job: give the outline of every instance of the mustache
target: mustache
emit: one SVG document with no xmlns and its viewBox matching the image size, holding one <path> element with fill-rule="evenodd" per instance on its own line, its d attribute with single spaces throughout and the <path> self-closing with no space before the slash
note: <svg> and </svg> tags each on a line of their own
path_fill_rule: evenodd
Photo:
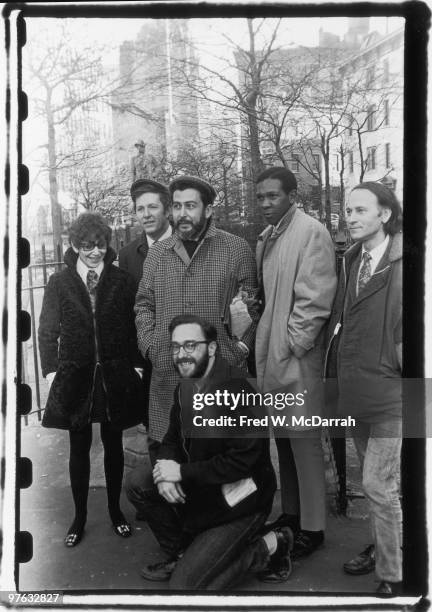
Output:
<svg viewBox="0 0 432 612">
<path fill-rule="evenodd" d="M 192 222 L 189 218 L 185 217 L 181 217 L 181 218 L 177 220 L 175 224 L 176 226 L 182 223 L 187 223 L 192 224 Z"/>
<path fill-rule="evenodd" d="M 195 359 L 191 357 L 189 358 L 183 357 L 176 360 L 176 364 L 188 363 L 192 363 L 191 362 L 195 364 L 197 363 Z"/>
</svg>

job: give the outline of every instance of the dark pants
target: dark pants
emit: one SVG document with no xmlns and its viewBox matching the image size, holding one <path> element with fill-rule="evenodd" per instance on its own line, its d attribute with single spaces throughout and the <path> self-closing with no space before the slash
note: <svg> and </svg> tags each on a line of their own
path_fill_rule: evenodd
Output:
<svg viewBox="0 0 432 612">
<path fill-rule="evenodd" d="M 142 465 L 141 469 L 137 468 L 130 474 L 126 484 L 126 492 L 129 500 L 136 508 L 139 514 L 145 517 L 150 528 L 162 549 L 171 558 L 183 553 L 171 577 L 169 585 L 171 589 L 190 589 L 221 590 L 235 585 L 250 571 L 262 571 L 267 565 L 269 557 L 266 544 L 257 534 L 266 521 L 268 513 L 258 512 L 219 526 L 213 527 L 199 533 L 190 533 L 183 528 L 185 508 L 182 504 L 171 504 L 161 497 L 152 482 L 150 469 Z"/>
<path fill-rule="evenodd" d="M 69 468 L 71 485 L 75 508 L 75 517 L 79 523 L 85 522 L 87 511 L 87 503 L 90 475 L 90 451 L 92 440 L 92 425 L 91 423 L 79 431 L 70 431 L 70 451 Z M 119 522 L 123 518 L 119 505 L 123 474 L 124 460 L 122 437 L 122 431 L 114 430 L 107 421 L 101 424 L 101 438 L 104 449 L 104 466 L 109 513 L 113 522 Z"/>
</svg>

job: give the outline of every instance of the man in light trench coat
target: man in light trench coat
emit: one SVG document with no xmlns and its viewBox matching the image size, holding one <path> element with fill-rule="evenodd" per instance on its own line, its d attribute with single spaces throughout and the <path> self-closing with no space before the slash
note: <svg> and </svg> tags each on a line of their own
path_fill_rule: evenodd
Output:
<svg viewBox="0 0 432 612">
<path fill-rule="evenodd" d="M 269 225 L 258 238 L 257 249 L 258 276 L 263 295 L 265 307 L 257 329 L 256 348 L 257 375 L 259 388 L 263 392 L 290 390 L 289 385 L 295 383 L 297 391 L 307 390 L 308 394 L 302 414 L 306 416 L 320 415 L 323 405 L 321 380 L 323 360 L 324 327 L 330 314 L 337 283 L 334 247 L 327 229 L 318 221 L 297 208 L 295 203 L 297 183 L 294 174 L 283 167 L 272 167 L 262 172 L 257 180 L 257 200 L 263 214 Z M 279 525 L 286 525 L 295 531 L 293 558 L 303 557 L 314 551 L 324 540 L 325 518 L 325 480 L 320 428 L 303 428 L 299 431 L 290 427 L 284 430 L 284 438 L 275 433 L 279 461 L 283 515 L 275 522 Z M 286 412 L 290 417 L 293 410 L 287 407 Z"/>
</svg>

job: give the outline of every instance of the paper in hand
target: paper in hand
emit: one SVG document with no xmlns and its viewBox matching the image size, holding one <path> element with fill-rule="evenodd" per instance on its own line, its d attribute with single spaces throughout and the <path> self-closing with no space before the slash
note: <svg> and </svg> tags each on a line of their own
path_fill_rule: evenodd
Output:
<svg viewBox="0 0 432 612">
<path fill-rule="evenodd" d="M 240 341 L 252 323 L 252 319 L 249 314 L 247 306 L 244 301 L 244 296 L 247 297 L 247 292 L 242 291 L 240 286 L 238 294 L 234 297 L 230 306 L 231 332 L 232 336 L 238 338 Z"/>
</svg>

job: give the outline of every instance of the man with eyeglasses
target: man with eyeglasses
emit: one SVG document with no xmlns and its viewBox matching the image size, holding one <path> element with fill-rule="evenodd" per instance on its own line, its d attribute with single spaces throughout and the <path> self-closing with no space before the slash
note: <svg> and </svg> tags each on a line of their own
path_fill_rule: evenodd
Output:
<svg viewBox="0 0 432 612">
<path fill-rule="evenodd" d="M 181 379 L 175 390 L 169 427 L 159 448 L 153 472 L 153 485 L 149 490 L 128 489 L 128 497 L 140 514 L 146 516 L 149 526 L 167 557 L 163 561 L 147 565 L 140 572 L 149 581 L 169 581 L 170 589 L 223 590 L 239 582 L 249 571 L 260 572 L 273 562 L 285 568 L 283 580 L 287 580 L 291 571 L 289 552 L 293 542 L 292 529 L 283 528 L 265 533 L 262 528 L 271 509 L 276 481 L 270 458 L 268 433 L 266 427 L 261 437 L 242 431 L 228 435 L 214 428 L 209 431 L 194 426 L 195 394 L 217 397 L 222 390 L 232 393 L 242 389 L 245 394 L 253 391 L 241 370 L 228 364 L 218 353 L 216 328 L 200 317 L 186 314 L 175 317 L 169 325 L 171 357 Z M 202 411 L 213 416 L 226 414 L 228 406 L 222 405 Z M 241 405 L 237 413 L 252 413 L 247 406 Z M 260 405 L 253 413 L 265 412 Z"/>
<path fill-rule="evenodd" d="M 168 426 L 170 409 L 174 390 L 179 380 L 179 376 L 173 365 L 169 347 L 168 324 L 178 314 L 188 313 L 200 315 L 217 328 L 221 356 L 231 364 L 247 369 L 246 362 L 249 351 L 253 346 L 258 314 L 255 298 L 257 293 L 256 266 L 252 251 L 244 239 L 215 228 L 212 213 L 216 192 L 209 183 L 199 177 L 181 176 L 172 181 L 169 187 L 172 200 L 173 236 L 153 246 L 149 251 L 143 267 L 143 275 L 137 292 L 135 308 L 138 344 L 143 356 L 150 359 L 152 367 L 149 408 L 149 452 L 151 463 Z M 226 312 L 233 298 L 240 292 L 247 303 L 251 322 L 249 328 L 239 337 L 234 337 L 227 323 Z"/>
</svg>

